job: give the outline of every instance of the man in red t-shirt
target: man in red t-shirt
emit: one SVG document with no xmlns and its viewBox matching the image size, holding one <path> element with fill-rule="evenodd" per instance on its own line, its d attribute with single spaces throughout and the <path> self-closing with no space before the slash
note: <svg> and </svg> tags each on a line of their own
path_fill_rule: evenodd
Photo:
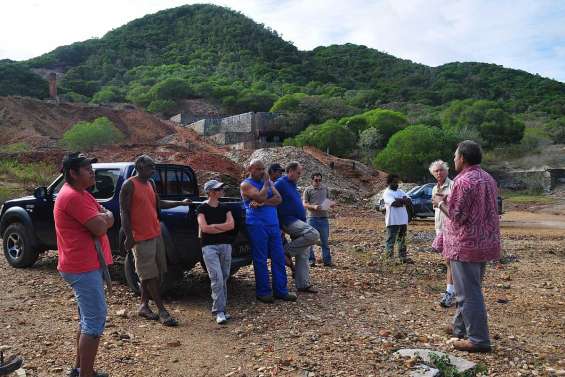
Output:
<svg viewBox="0 0 565 377">
<path fill-rule="evenodd" d="M 135 165 L 137 175 L 129 179 L 123 184 L 120 194 L 120 205 L 122 228 L 126 236 L 125 243 L 126 250 L 132 250 L 134 256 L 136 271 L 141 282 L 141 304 L 138 311 L 139 316 L 152 320 L 160 320 L 165 326 L 177 326 L 177 322 L 164 307 L 160 293 L 160 278 L 167 270 L 167 263 L 164 245 L 161 235 L 160 223 L 158 217 L 159 208 L 169 208 L 192 203 L 187 199 L 180 201 L 172 201 L 160 200 L 156 191 L 154 183 L 151 178 L 155 172 L 155 163 L 149 156 L 143 155 L 136 158 Z M 158 316 L 149 308 L 149 298 L 152 298 L 159 311 Z"/>
<path fill-rule="evenodd" d="M 81 153 L 72 153 L 64 156 L 62 173 L 66 182 L 58 193 L 54 208 L 54 217 L 59 257 L 57 267 L 64 280 L 72 286 L 78 306 L 80 321 L 77 337 L 77 358 L 70 376 L 102 377 L 108 375 L 94 372 L 94 364 L 100 339 L 104 329 L 107 311 L 104 289 L 104 280 L 108 265 L 113 262 L 108 238 L 106 234 L 107 230 L 113 226 L 114 220 L 112 213 L 99 205 L 87 189 L 95 185 L 94 173 L 91 164 L 97 159 L 90 159 Z M 100 249 L 95 246 L 98 240 Z"/>
</svg>

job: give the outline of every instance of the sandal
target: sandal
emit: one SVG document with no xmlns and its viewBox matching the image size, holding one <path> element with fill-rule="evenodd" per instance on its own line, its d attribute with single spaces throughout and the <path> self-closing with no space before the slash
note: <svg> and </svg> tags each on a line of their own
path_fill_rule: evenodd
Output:
<svg viewBox="0 0 565 377">
<path fill-rule="evenodd" d="M 171 316 L 168 312 L 163 312 L 165 313 L 160 313 L 159 318 L 160 322 L 165 326 L 172 327 L 178 326 L 178 321 Z"/>
</svg>

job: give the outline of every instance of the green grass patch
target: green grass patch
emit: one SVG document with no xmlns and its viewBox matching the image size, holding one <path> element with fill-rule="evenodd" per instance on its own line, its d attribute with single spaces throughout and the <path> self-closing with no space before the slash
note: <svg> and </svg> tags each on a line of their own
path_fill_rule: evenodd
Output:
<svg viewBox="0 0 565 377">
<path fill-rule="evenodd" d="M 30 150 L 30 148 L 28 144 L 21 142 L 17 143 L 14 143 L 5 145 L 0 147 L 0 152 L 7 153 L 17 153 L 24 152 Z"/>
<path fill-rule="evenodd" d="M 4 175 L 4 180 L 14 181 L 12 182 L 24 189 L 34 188 L 38 186 L 45 186 L 52 182 L 52 181 L 59 173 L 57 169 L 54 165 L 44 162 L 22 163 L 15 160 L 0 160 L 0 175 Z"/>
<path fill-rule="evenodd" d="M 507 191 L 502 194 L 503 199 L 507 203 L 517 204 L 534 205 L 547 205 L 552 204 L 556 201 L 554 199 L 543 194 L 538 191 L 519 191 L 515 192 Z"/>
</svg>

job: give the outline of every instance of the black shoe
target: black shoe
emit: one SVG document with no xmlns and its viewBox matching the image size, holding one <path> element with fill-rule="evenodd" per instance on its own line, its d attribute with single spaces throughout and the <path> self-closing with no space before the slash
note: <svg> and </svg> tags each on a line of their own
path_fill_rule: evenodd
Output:
<svg viewBox="0 0 565 377">
<path fill-rule="evenodd" d="M 414 261 L 410 258 L 405 258 L 400 260 L 400 262 L 403 264 L 414 264 Z"/>
<path fill-rule="evenodd" d="M 261 302 L 265 303 L 270 304 L 274 303 L 274 299 L 273 296 L 268 295 L 266 296 L 256 296 L 256 299 Z"/>
<path fill-rule="evenodd" d="M 316 262 L 314 261 L 310 261 L 309 264 L 310 267 L 316 267 Z"/>
<path fill-rule="evenodd" d="M 279 299 L 285 301 L 295 302 L 297 299 L 297 298 L 296 294 L 288 292 L 285 296 L 275 296 L 276 299 Z"/>
<path fill-rule="evenodd" d="M 332 262 L 328 263 L 324 263 L 324 266 L 326 267 L 333 268 L 337 266 L 333 263 Z"/>
</svg>

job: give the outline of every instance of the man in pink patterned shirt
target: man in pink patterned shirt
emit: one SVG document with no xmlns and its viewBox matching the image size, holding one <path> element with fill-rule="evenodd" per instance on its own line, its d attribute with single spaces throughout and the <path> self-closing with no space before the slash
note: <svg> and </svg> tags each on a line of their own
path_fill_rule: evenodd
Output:
<svg viewBox="0 0 565 377">
<path fill-rule="evenodd" d="M 450 262 L 457 299 L 457 309 L 450 332 L 460 338 L 466 337 L 469 339 L 456 341 L 453 346 L 459 350 L 473 352 L 489 352 L 491 348 L 487 320 L 487 314 L 481 285 L 487 261 L 498 260 L 500 256 L 500 232 L 497 205 L 497 186 L 495 180 L 486 172 L 480 168 L 482 153 L 480 145 L 467 139 L 458 145 L 454 158 L 455 168 L 459 173 L 455 179 L 451 192 L 448 197 L 439 194 L 434 196 L 433 202 L 447 217 L 444 232 L 444 247 L 443 254 Z"/>
</svg>

